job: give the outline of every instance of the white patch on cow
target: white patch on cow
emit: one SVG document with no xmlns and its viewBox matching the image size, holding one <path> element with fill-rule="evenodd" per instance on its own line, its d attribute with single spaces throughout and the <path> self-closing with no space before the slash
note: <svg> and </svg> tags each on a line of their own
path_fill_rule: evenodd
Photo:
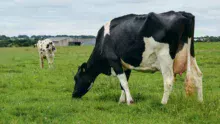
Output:
<svg viewBox="0 0 220 124">
<path fill-rule="evenodd" d="M 160 43 L 154 40 L 154 38 L 152 37 L 146 38 L 145 36 L 144 41 L 145 45 L 145 49 L 143 53 L 142 54 L 142 58 L 143 58 L 141 62 L 139 67 L 135 67 L 127 63 L 125 63 L 122 59 L 122 63 L 125 68 L 131 69 L 139 71 L 155 71 L 160 70 L 160 67 L 159 62 L 157 56 L 158 52 L 164 47 L 167 47 L 168 45 L 169 44 Z"/>
<path fill-rule="evenodd" d="M 145 50 L 142 55 L 143 58 L 140 64 L 140 67 L 149 67 L 153 69 L 155 69 L 155 68 L 159 70 L 160 68 L 157 56 L 158 52 L 164 47 L 167 47 L 168 45 L 169 44 L 160 43 L 156 41 L 155 41 L 153 37 L 148 37 L 150 38 L 144 38 L 145 48 Z"/>
<path fill-rule="evenodd" d="M 93 84 L 93 81 L 88 88 L 87 90 L 90 90 L 92 88 Z"/>
<path fill-rule="evenodd" d="M 127 100 L 127 104 L 129 105 L 133 103 L 133 99 L 132 99 L 128 85 L 127 79 L 125 73 L 117 75 L 118 79 L 119 79 L 120 83 L 124 90 L 126 95 Z"/>
<path fill-rule="evenodd" d="M 104 27 L 104 38 L 107 34 L 110 35 L 110 26 L 111 22 L 109 22 L 105 24 Z"/>
</svg>

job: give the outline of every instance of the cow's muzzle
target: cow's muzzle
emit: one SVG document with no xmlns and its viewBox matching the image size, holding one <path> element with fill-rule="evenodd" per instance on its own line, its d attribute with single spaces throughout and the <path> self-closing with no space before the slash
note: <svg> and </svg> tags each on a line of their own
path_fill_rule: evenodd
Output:
<svg viewBox="0 0 220 124">
<path fill-rule="evenodd" d="M 78 93 L 74 91 L 72 94 L 72 98 L 81 98 L 83 96 Z"/>
</svg>

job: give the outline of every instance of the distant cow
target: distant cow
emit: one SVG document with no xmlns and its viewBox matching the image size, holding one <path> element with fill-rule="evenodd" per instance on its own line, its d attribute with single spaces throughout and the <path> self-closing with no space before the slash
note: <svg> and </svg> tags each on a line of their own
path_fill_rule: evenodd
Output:
<svg viewBox="0 0 220 124">
<path fill-rule="evenodd" d="M 50 40 L 48 39 L 44 39 L 46 40 L 39 40 L 37 44 L 38 52 L 39 52 L 40 62 L 40 67 L 43 68 L 44 66 L 44 58 L 46 58 L 48 62 L 49 67 L 50 69 L 53 65 L 54 58 L 54 54 L 56 50 L 54 43 Z"/>
<path fill-rule="evenodd" d="M 191 13 L 170 11 L 158 14 L 154 13 L 151 13 L 143 15 L 136 15 L 132 14 L 113 19 L 101 28 L 98 33 L 95 47 L 88 61 L 80 66 L 77 73 L 74 78 L 75 82 L 75 85 L 72 97 L 80 98 L 90 89 L 94 81 L 99 74 L 102 73 L 107 75 L 116 74 L 120 82 L 121 88 L 122 90 L 119 102 L 123 102 L 127 101 L 128 105 L 134 102 L 130 93 L 128 85 L 128 80 L 132 69 L 139 71 L 159 71 L 162 73 L 164 84 L 164 91 L 161 103 L 166 104 L 169 98 L 175 78 L 176 74 L 181 74 L 186 71 L 185 87 L 187 96 L 193 93 L 194 86 L 197 90 L 198 94 L 198 99 L 201 103 L 203 101 L 202 86 L 202 74 L 196 62 L 194 50 L 194 32 L 195 18 Z"/>
</svg>

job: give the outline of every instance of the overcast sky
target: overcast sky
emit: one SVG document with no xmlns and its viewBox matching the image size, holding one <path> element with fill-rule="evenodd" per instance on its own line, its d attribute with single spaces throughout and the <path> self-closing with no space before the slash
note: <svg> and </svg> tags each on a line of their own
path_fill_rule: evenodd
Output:
<svg viewBox="0 0 220 124">
<path fill-rule="evenodd" d="M 21 34 L 34 35 L 34 34 L 38 35 L 42 34 L 53 35 L 63 34 L 72 35 L 96 35 L 100 27 L 107 22 L 116 17 L 131 13 L 138 14 L 146 14 L 150 12 L 155 12 L 159 13 L 171 10 L 178 11 L 185 11 L 193 13 L 196 17 L 196 29 L 195 36 L 202 36 L 207 35 L 220 36 L 220 0 L 0 0 L 0 34 L 11 36 L 15 36 Z"/>
</svg>

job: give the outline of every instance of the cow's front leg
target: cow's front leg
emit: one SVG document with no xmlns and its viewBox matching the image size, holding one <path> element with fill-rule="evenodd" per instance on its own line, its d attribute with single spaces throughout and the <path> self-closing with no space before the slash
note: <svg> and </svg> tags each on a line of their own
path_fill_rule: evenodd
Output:
<svg viewBox="0 0 220 124">
<path fill-rule="evenodd" d="M 119 78 L 120 83 L 124 90 L 126 96 L 127 104 L 129 105 L 133 103 L 133 98 L 131 96 L 130 91 L 128 85 L 128 83 L 125 73 L 121 73 L 123 74 L 117 74 L 118 80 Z"/>
<path fill-rule="evenodd" d="M 53 62 L 51 60 L 49 63 L 49 68 L 53 68 Z"/>
<path fill-rule="evenodd" d="M 126 101 L 126 96 L 125 91 L 120 83 L 121 91 L 121 95 L 119 99 L 119 103 L 125 103 Z M 125 72 L 127 80 L 128 81 L 130 76 L 131 70 L 126 70 Z"/>
<path fill-rule="evenodd" d="M 40 68 L 44 68 L 44 61 L 43 56 L 40 55 Z"/>
<path fill-rule="evenodd" d="M 127 102 L 128 106 L 129 105 L 133 103 L 133 98 L 131 96 L 130 91 L 128 85 L 128 81 L 126 75 L 126 74 L 123 70 L 122 66 L 119 59 L 118 60 L 110 61 L 109 62 L 111 67 L 112 67 L 116 74 L 118 79 L 119 79 L 120 83 L 121 86 L 125 93 L 126 98 Z M 121 99 L 122 98 L 121 100 L 123 100 L 123 93 L 122 91 L 122 95 Z"/>
<path fill-rule="evenodd" d="M 49 68 L 53 68 L 53 57 L 48 56 L 47 58 L 48 62 L 48 64 Z"/>
<path fill-rule="evenodd" d="M 173 65 L 173 60 L 170 56 L 168 52 L 169 49 L 162 51 L 162 54 L 158 56 L 158 58 L 160 62 L 160 66 L 163 77 L 164 86 L 164 90 L 163 97 L 161 103 L 163 104 L 167 104 L 169 97 L 170 93 L 171 93 L 174 80 Z"/>
</svg>

